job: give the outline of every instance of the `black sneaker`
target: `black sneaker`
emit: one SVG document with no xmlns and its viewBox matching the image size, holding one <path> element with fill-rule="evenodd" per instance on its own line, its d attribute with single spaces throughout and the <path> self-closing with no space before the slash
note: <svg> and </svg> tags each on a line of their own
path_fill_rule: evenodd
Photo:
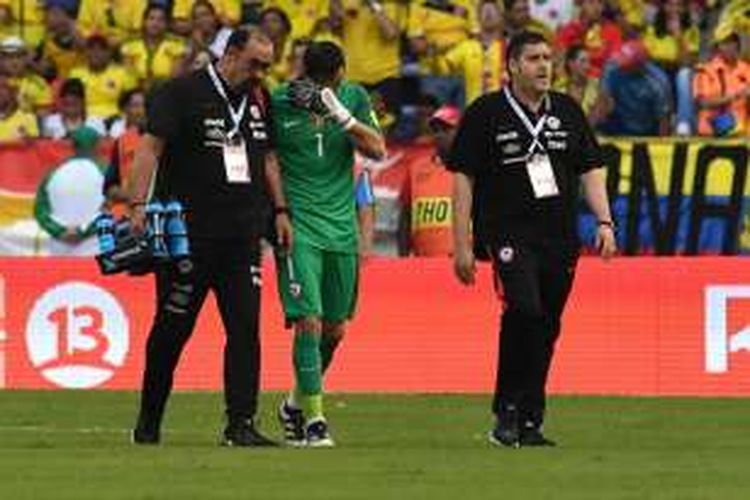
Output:
<svg viewBox="0 0 750 500">
<path fill-rule="evenodd" d="M 328 429 L 328 425 L 326 421 L 322 419 L 318 419 L 312 421 L 307 424 L 306 435 L 307 446 L 313 448 L 330 448 L 335 446 L 335 443 L 330 434 Z"/>
<path fill-rule="evenodd" d="M 518 413 L 514 406 L 508 406 L 501 411 L 498 415 L 494 429 L 490 432 L 488 437 L 490 442 L 495 445 L 504 447 L 517 448 L 520 446 L 519 440 Z"/>
<path fill-rule="evenodd" d="M 160 419 L 148 418 L 144 417 L 143 413 L 139 413 L 135 427 L 131 432 L 131 443 L 138 445 L 157 445 L 160 441 Z"/>
<path fill-rule="evenodd" d="M 160 441 L 160 433 L 158 429 L 151 428 L 144 426 L 137 425 L 131 432 L 131 443 L 138 445 L 158 445 Z"/>
<path fill-rule="evenodd" d="M 221 442 L 222 446 L 235 447 L 274 447 L 279 445 L 276 442 L 264 436 L 256 429 L 252 419 L 235 422 L 230 422 L 224 430 Z"/>
<path fill-rule="evenodd" d="M 301 409 L 290 406 L 285 398 L 278 410 L 277 415 L 278 419 L 284 430 L 284 441 L 288 446 L 297 447 L 303 447 L 307 444 L 306 440 L 305 421 L 303 413 Z"/>
<path fill-rule="evenodd" d="M 552 447 L 556 446 L 556 442 L 545 437 L 542 432 L 540 427 L 530 422 L 524 425 L 520 432 L 519 437 L 520 446 L 525 447 Z"/>
</svg>

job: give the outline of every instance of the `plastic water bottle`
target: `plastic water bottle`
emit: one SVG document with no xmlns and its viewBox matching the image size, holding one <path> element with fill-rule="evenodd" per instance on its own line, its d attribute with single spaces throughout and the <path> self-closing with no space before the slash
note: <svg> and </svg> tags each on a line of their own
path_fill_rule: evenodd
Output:
<svg viewBox="0 0 750 500">
<path fill-rule="evenodd" d="M 145 212 L 148 228 L 148 235 L 151 242 L 153 256 L 158 259 L 170 257 L 165 240 L 165 227 L 164 206 L 158 201 L 152 201 L 146 207 Z"/>
<path fill-rule="evenodd" d="M 183 207 L 179 201 L 172 201 L 167 204 L 165 209 L 166 223 L 166 231 L 169 254 L 174 259 L 178 259 L 186 257 L 190 255 L 189 241 L 187 233 L 187 227 L 183 218 Z"/>
<path fill-rule="evenodd" d="M 100 255 L 107 255 L 113 252 L 116 248 L 116 244 L 114 232 L 115 228 L 115 224 L 113 216 L 107 212 L 102 212 L 97 218 L 95 223 L 96 227 L 97 237 Z"/>
</svg>

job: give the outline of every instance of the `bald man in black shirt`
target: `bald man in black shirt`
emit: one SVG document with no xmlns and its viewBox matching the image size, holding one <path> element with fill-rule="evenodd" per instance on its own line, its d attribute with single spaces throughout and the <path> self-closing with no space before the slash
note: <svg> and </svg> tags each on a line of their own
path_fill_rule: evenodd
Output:
<svg viewBox="0 0 750 500">
<path fill-rule="evenodd" d="M 191 250 L 190 258 L 157 270 L 156 314 L 148 339 L 139 416 L 132 437 L 136 444 L 157 444 L 160 440 L 160 427 L 179 357 L 192 332 L 199 312 L 209 291 L 214 291 L 226 334 L 224 357 L 224 380 L 227 424 L 221 438 L 223 445 L 248 447 L 269 446 L 276 444 L 258 432 L 254 423 L 259 387 L 260 361 L 259 321 L 260 305 L 260 240 L 268 212 L 266 191 L 275 205 L 276 229 L 282 247 L 291 245 L 291 227 L 285 205 L 278 164 L 273 149 L 268 93 L 260 82 L 273 61 L 273 45 L 269 38 L 256 28 L 239 28 L 229 37 L 223 58 L 206 68 L 166 83 L 149 100 L 146 132 L 137 151 L 134 163 L 130 215 L 134 228 L 142 231 L 150 186 L 154 180 L 154 197 L 162 201 L 177 200 L 184 206 Z"/>
</svg>

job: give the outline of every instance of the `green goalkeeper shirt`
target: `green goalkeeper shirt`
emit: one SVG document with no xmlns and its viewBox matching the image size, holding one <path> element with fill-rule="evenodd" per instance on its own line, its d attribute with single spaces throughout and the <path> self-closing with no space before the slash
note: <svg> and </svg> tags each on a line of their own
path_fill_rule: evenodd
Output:
<svg viewBox="0 0 750 500">
<path fill-rule="evenodd" d="M 277 87 L 272 96 L 272 114 L 274 122 L 275 144 L 280 163 L 285 194 L 291 210 L 295 241 L 322 249 L 339 252 L 352 253 L 357 252 L 357 223 L 354 196 L 354 178 L 353 171 L 355 148 L 352 140 L 344 129 L 330 118 L 322 118 L 310 112 L 293 106 L 287 95 L 288 84 Z M 366 90 L 358 84 L 343 81 L 336 91 L 337 97 L 358 121 L 377 130 L 378 126 Z"/>
</svg>

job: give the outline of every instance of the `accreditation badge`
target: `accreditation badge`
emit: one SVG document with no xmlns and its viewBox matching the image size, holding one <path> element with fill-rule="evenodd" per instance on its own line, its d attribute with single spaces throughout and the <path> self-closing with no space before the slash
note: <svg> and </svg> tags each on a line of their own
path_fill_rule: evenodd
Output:
<svg viewBox="0 0 750 500">
<path fill-rule="evenodd" d="M 247 152 L 244 139 L 239 135 L 235 138 L 227 138 L 223 148 L 223 157 L 227 181 L 229 183 L 251 183 L 251 177 Z"/>
<path fill-rule="evenodd" d="M 535 198 L 540 199 L 559 195 L 559 190 L 548 154 L 535 153 L 530 155 L 526 162 L 526 169 L 533 188 Z"/>
</svg>

